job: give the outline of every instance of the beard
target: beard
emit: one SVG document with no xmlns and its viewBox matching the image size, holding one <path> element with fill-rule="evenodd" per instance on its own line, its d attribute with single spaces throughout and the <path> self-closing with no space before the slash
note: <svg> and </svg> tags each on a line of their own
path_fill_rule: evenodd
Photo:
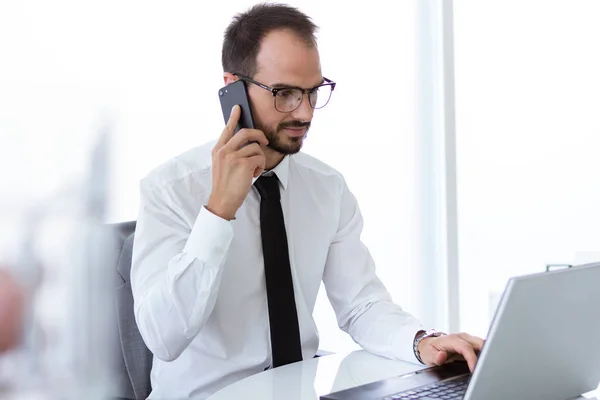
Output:
<svg viewBox="0 0 600 400">
<path fill-rule="evenodd" d="M 294 120 L 278 124 L 276 128 L 269 128 L 261 124 L 260 124 L 255 128 L 262 131 L 269 142 L 267 146 L 268 147 L 281 154 L 288 155 L 296 154 L 301 150 L 304 138 L 306 137 L 311 123 Z M 306 128 L 306 131 L 302 137 L 289 137 L 281 132 L 285 128 Z"/>
</svg>

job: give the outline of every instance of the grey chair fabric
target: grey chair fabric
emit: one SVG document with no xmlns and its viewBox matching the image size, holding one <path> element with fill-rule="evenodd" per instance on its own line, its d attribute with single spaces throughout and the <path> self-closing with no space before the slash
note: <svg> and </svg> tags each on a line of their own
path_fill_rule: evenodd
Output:
<svg viewBox="0 0 600 400">
<path fill-rule="evenodd" d="M 134 317 L 133 298 L 130 280 L 130 275 L 132 256 L 132 251 L 136 221 L 132 221 L 112 225 L 117 237 L 117 245 L 121 248 L 115 253 L 120 255 L 116 261 L 115 278 L 115 296 L 117 323 L 121 357 L 117 357 L 115 375 L 117 379 L 115 396 L 125 399 L 146 399 L 151 391 L 150 373 L 152 366 L 152 354 L 146 346 L 140 334 Z"/>
</svg>

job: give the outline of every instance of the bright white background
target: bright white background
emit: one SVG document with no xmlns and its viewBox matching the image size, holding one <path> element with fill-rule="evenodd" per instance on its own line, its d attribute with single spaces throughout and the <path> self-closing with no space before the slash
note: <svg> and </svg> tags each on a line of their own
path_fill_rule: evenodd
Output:
<svg viewBox="0 0 600 400">
<path fill-rule="evenodd" d="M 224 126 L 216 91 L 223 85 L 220 57 L 223 31 L 235 13 L 242 11 L 255 2 L 247 1 L 216 2 L 207 7 L 203 1 L 158 2 L 122 1 L 87 2 L 62 0 L 53 2 L 37 1 L 3 2 L 0 6 L 0 93 L 2 142 L 9 141 L 0 162 L 6 189 L 15 198 L 14 186 L 25 186 L 38 195 L 58 187 L 66 174 L 77 175 L 86 156 L 97 127 L 108 121 L 112 127 L 113 156 L 110 222 L 137 218 L 138 181 L 154 167 L 181 152 L 217 137 Z M 420 299 L 414 284 L 417 272 L 414 206 L 416 172 L 414 152 L 415 118 L 415 2 L 372 1 L 367 7 L 348 4 L 341 10 L 338 3 L 307 0 L 294 2 L 321 27 L 318 37 L 324 75 L 338 83 L 329 106 L 317 112 L 304 150 L 341 170 L 359 201 L 365 221 L 364 238 L 377 264 L 379 274 L 398 303 L 419 316 Z M 322 336 L 321 347 L 335 352 L 357 347 L 348 336 L 339 330 L 331 309 L 322 291 L 315 314 Z"/>
<path fill-rule="evenodd" d="M 593 0 L 530 0 L 520 1 L 456 0 L 455 6 L 456 108 L 459 223 L 461 318 L 463 329 L 485 336 L 495 304 L 495 294 L 502 291 L 507 279 L 513 275 L 544 271 L 546 265 L 600 260 L 600 255 L 585 256 L 582 252 L 600 251 L 600 169 L 598 159 L 600 148 L 600 55 L 598 51 L 600 2 Z"/>
<path fill-rule="evenodd" d="M 543 270 L 546 263 L 571 263 L 577 251 L 599 249 L 600 196 L 599 171 L 593 160 L 599 149 L 600 64 L 597 50 L 599 4 L 595 0 L 525 1 L 456 0 L 455 17 L 461 328 L 485 336 L 493 303 L 489 297 L 501 290 L 509 275 Z M 136 219 L 139 181 L 151 168 L 179 153 L 218 136 L 223 124 L 216 93 L 222 84 L 220 57 L 222 33 L 233 15 L 254 3 L 249 1 L 212 2 L 209 9 L 200 1 L 9 1 L 0 2 L 0 187 L 3 212 L 10 215 L 12 204 L 51 193 L 84 168 L 90 143 L 99 126 L 108 121 L 113 133 L 112 189 L 109 221 Z M 422 281 L 438 282 L 439 276 L 421 276 L 424 223 L 438 224 L 440 220 L 423 219 L 428 210 L 420 204 L 424 161 L 418 137 L 424 111 L 415 109 L 424 95 L 422 61 L 435 58 L 420 46 L 431 39 L 418 28 L 416 6 L 420 0 L 395 1 L 373 0 L 362 6 L 312 0 L 294 2 L 320 26 L 319 41 L 324 76 L 339 82 L 329 106 L 317 112 L 304 150 L 341 170 L 358 199 L 366 222 L 363 237 L 377 263 L 379 274 L 397 302 L 421 318 L 431 320 L 425 305 L 429 298 L 445 296 L 433 290 L 423 291 Z M 321 293 L 315 314 L 322 336 L 322 348 L 341 352 L 356 346 L 338 330 L 329 305 Z M 425 182 L 438 189 L 438 181 Z"/>
</svg>

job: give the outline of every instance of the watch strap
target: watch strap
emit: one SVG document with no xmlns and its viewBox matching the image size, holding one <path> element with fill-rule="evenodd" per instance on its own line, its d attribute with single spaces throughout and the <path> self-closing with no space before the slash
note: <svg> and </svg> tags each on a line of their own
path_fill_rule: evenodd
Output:
<svg viewBox="0 0 600 400">
<path fill-rule="evenodd" d="M 413 343 L 413 351 L 415 356 L 420 363 L 425 365 L 420 355 L 418 348 L 421 341 L 426 338 L 432 337 L 436 337 L 445 336 L 446 334 L 442 332 L 438 331 L 434 329 L 430 329 L 425 331 L 419 331 L 416 336 Z"/>
</svg>

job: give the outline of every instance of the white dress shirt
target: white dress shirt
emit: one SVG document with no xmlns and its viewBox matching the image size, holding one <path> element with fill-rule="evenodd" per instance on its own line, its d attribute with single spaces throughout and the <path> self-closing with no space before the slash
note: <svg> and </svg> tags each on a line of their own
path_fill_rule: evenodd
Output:
<svg viewBox="0 0 600 400">
<path fill-rule="evenodd" d="M 134 245 L 131 278 L 137 323 L 143 339 L 154 355 L 151 381 L 153 390 L 150 399 L 205 398 L 225 386 L 271 367 L 271 353 L 269 323 L 260 228 L 260 196 L 253 185 L 234 220 L 228 222 L 205 209 L 211 190 L 211 153 L 214 141 L 191 150 L 158 167 L 140 182 L 141 200 Z M 366 350 L 379 355 L 418 363 L 413 353 L 413 337 L 422 327 L 419 321 L 396 305 L 375 273 L 375 266 L 369 252 L 360 239 L 363 223 L 357 202 L 339 172 L 312 157 L 301 152 L 287 157 L 273 170 L 280 180 L 281 202 L 285 221 L 304 360 L 314 357 L 319 345 L 318 331 L 312 315 L 321 281 L 336 313 L 339 326 Z"/>
</svg>

